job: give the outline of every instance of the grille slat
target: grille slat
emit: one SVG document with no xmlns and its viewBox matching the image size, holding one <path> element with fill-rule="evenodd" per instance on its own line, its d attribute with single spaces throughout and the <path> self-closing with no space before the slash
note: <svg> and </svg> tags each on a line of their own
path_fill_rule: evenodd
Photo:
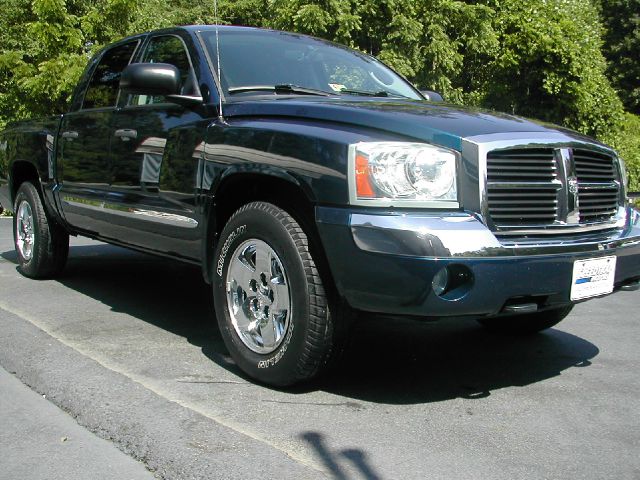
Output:
<svg viewBox="0 0 640 480">
<path fill-rule="evenodd" d="M 554 148 L 522 148 L 489 152 L 487 156 L 487 201 L 488 213 L 496 227 L 510 227 L 516 229 L 526 227 L 540 227 L 562 223 L 563 208 L 566 216 L 568 190 L 567 181 L 563 176 L 565 169 L 563 162 L 569 161 L 571 152 L 560 155 Z M 617 212 L 619 204 L 619 187 L 615 158 L 607 154 L 582 148 L 573 150 L 572 162 L 578 184 L 577 197 L 579 208 L 579 224 L 603 223 L 611 221 Z"/>
<path fill-rule="evenodd" d="M 616 169 L 613 157 L 605 154 L 579 149 L 573 151 L 576 174 L 578 181 L 578 196 L 580 204 L 580 223 L 589 223 L 604 222 L 611 219 L 617 210 L 619 193 L 619 187 L 616 181 Z"/>
<path fill-rule="evenodd" d="M 487 158 L 487 188 L 489 213 L 495 224 L 523 226 L 534 225 L 545 225 L 554 221 L 558 212 L 557 192 L 562 187 L 558 179 L 558 172 L 553 150 L 549 149 L 522 149 L 490 152 Z"/>
</svg>

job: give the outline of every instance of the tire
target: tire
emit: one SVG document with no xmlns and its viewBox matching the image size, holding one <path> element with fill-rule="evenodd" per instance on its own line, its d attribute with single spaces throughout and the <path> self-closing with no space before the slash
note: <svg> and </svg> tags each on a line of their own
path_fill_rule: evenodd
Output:
<svg viewBox="0 0 640 480">
<path fill-rule="evenodd" d="M 502 333 L 514 335 L 529 335 L 553 327 L 563 320 L 572 311 L 573 305 L 533 313 L 493 318 L 478 319 L 478 322 L 490 330 L 498 333 Z"/>
<path fill-rule="evenodd" d="M 288 213 L 275 205 L 264 202 L 253 202 L 242 207 L 234 213 L 224 228 L 215 251 L 213 269 L 213 291 L 215 310 L 223 340 L 236 364 L 249 376 L 265 384 L 282 387 L 310 379 L 321 373 L 330 363 L 342 342 L 337 337 L 342 328 L 336 328 L 336 309 L 330 309 L 322 280 L 310 251 L 308 237 L 295 219 Z"/>
<path fill-rule="evenodd" d="M 13 223 L 14 244 L 18 259 L 20 272 L 27 277 L 39 279 L 52 277 L 56 275 L 64 268 L 68 256 L 69 242 L 69 234 L 48 218 L 45 211 L 39 194 L 35 186 L 28 182 L 24 182 L 19 188 L 15 199 Z"/>
</svg>

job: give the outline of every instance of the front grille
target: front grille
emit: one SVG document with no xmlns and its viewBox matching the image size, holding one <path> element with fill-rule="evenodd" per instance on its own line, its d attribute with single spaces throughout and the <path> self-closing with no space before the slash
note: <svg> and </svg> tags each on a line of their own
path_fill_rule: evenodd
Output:
<svg viewBox="0 0 640 480">
<path fill-rule="evenodd" d="M 510 225 L 514 226 L 539 225 L 553 223 L 557 217 L 558 209 L 558 190 L 561 186 L 558 176 L 558 169 L 553 149 L 522 149 L 490 152 L 487 158 L 487 190 L 489 213 L 495 225 Z"/>
<path fill-rule="evenodd" d="M 603 223 L 610 221 L 615 216 L 619 202 L 619 186 L 614 156 L 586 149 L 521 148 L 488 152 L 487 158 L 487 212 L 493 226 L 499 229 L 519 229 L 527 227 L 542 227 L 552 225 L 561 225 Z"/>
<path fill-rule="evenodd" d="M 580 216 L 581 223 L 589 223 L 609 220 L 616 213 L 618 204 L 619 188 L 616 182 L 616 168 L 612 157 L 601 153 L 585 150 L 575 149 L 573 154 L 578 185 L 578 192 Z"/>
</svg>

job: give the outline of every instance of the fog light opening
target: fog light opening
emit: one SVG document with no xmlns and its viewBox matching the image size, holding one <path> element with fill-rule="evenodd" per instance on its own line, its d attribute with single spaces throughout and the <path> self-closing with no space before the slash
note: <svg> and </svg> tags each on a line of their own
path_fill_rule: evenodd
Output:
<svg viewBox="0 0 640 480">
<path fill-rule="evenodd" d="M 472 271 L 467 266 L 455 264 L 450 264 L 440 269 L 433 278 L 432 283 L 432 289 L 437 296 L 445 300 L 452 301 L 460 300 L 470 291 L 473 285 L 474 279 Z"/>
<path fill-rule="evenodd" d="M 447 292 L 449 285 L 449 274 L 448 267 L 444 267 L 435 275 L 432 281 L 432 287 L 436 295 L 440 296 Z"/>
</svg>

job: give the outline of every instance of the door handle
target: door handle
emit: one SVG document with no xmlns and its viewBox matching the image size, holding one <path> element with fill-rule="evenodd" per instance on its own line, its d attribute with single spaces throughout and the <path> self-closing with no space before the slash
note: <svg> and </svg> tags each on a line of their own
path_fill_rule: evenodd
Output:
<svg viewBox="0 0 640 480">
<path fill-rule="evenodd" d="M 123 141 L 127 141 L 130 139 L 136 139 L 137 137 L 137 131 L 133 129 L 119 129 L 115 131 L 115 136 L 122 139 Z"/>
<path fill-rule="evenodd" d="M 62 138 L 67 139 L 74 139 L 78 138 L 79 135 L 77 131 L 66 131 L 62 133 Z"/>
</svg>

